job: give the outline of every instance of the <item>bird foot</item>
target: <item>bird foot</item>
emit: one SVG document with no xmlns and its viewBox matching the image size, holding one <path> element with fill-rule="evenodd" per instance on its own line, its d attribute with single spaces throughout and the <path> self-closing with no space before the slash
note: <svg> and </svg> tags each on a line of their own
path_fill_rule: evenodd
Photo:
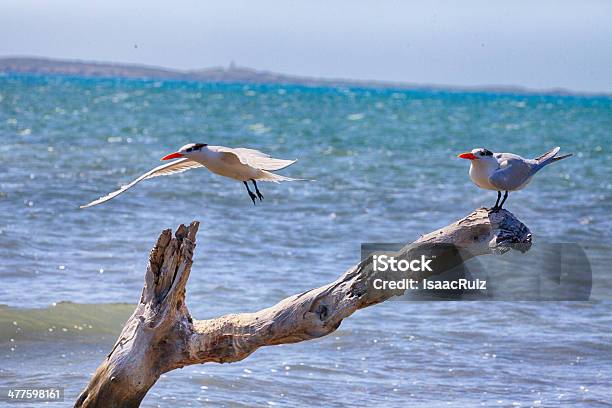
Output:
<svg viewBox="0 0 612 408">
<path fill-rule="evenodd" d="M 260 202 L 262 201 L 264 197 L 263 194 L 262 194 L 258 191 L 256 191 L 257 197 L 259 198 Z"/>
<path fill-rule="evenodd" d="M 253 193 L 249 191 L 250 192 L 248 192 L 251 199 L 254 205 L 256 205 L 256 200 L 257 196 Z"/>
<path fill-rule="evenodd" d="M 492 213 L 496 213 L 500 211 L 501 209 L 502 208 L 498 206 L 494 206 L 488 209 L 488 211 Z"/>
</svg>

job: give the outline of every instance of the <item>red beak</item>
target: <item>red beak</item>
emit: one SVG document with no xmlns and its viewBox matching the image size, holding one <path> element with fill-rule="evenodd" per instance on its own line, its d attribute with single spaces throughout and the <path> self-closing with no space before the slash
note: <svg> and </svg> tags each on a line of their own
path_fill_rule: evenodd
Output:
<svg viewBox="0 0 612 408">
<path fill-rule="evenodd" d="M 184 155 L 178 152 L 174 152 L 176 153 L 172 153 L 165 156 L 161 159 L 163 161 L 172 159 L 179 158 L 183 157 Z"/>
<path fill-rule="evenodd" d="M 474 160 L 478 158 L 474 155 L 474 154 L 470 152 L 465 152 L 467 153 L 463 153 L 459 155 L 458 156 L 458 157 L 463 159 Z"/>
</svg>

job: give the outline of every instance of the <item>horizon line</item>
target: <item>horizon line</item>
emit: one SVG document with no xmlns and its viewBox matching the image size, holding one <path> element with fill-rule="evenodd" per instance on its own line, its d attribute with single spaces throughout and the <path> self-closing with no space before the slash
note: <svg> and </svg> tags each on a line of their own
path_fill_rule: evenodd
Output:
<svg viewBox="0 0 612 408">
<path fill-rule="evenodd" d="M 301 85 L 309 87 L 351 87 L 377 89 L 422 90 L 455 91 L 536 95 L 594 97 L 612 97 L 612 92 L 601 91 L 586 91 L 572 90 L 564 87 L 544 88 L 532 88 L 521 85 L 504 85 L 500 84 L 478 85 L 460 85 L 429 83 L 415 83 L 411 82 L 374 79 L 358 79 L 308 76 L 283 73 L 238 65 L 231 61 L 229 65 L 182 69 L 142 63 L 120 62 L 51 57 L 32 55 L 0 55 L 0 73 L 42 74 L 51 75 L 79 76 L 101 78 L 183 80 L 201 82 L 268 84 L 284 84 Z M 141 75 L 108 75 L 104 73 L 80 74 L 71 72 L 51 71 L 31 69 L 6 69 L 7 62 L 20 60 L 39 63 L 62 64 L 72 64 L 90 68 L 125 69 L 156 71 L 153 76 Z M 215 80 L 204 75 L 233 74 L 248 73 L 254 76 L 243 81 L 219 78 Z M 164 74 L 168 73 L 169 77 L 163 78 Z"/>
</svg>

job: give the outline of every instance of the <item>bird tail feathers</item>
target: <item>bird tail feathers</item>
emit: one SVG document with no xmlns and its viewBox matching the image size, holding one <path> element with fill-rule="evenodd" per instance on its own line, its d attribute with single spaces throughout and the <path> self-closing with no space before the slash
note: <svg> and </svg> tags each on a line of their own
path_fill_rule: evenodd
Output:
<svg viewBox="0 0 612 408">
<path fill-rule="evenodd" d="M 553 157 L 551 160 L 551 162 L 555 162 L 572 156 L 574 155 L 572 153 L 564 155 Z"/>
<path fill-rule="evenodd" d="M 564 159 L 573 155 L 574 154 L 568 154 L 560 156 L 556 156 L 560 150 L 560 147 L 557 146 L 540 156 L 534 160 L 542 167 L 548 164 Z"/>
<path fill-rule="evenodd" d="M 535 159 L 538 163 L 541 163 L 553 157 L 560 151 L 560 147 L 557 146 L 543 154 Z"/>
<path fill-rule="evenodd" d="M 263 173 L 261 177 L 256 180 L 261 181 L 265 181 L 277 183 L 285 181 L 310 181 L 306 179 L 293 178 L 276 174 L 263 170 L 261 170 L 261 173 Z"/>
</svg>

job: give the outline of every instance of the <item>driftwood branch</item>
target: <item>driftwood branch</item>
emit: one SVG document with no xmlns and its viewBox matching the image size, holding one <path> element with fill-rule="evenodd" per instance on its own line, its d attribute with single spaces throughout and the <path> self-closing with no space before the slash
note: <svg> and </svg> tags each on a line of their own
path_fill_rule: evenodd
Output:
<svg viewBox="0 0 612 408">
<path fill-rule="evenodd" d="M 352 267 L 332 283 L 285 299 L 272 307 L 252 313 L 231 314 L 208 320 L 193 320 L 185 304 L 185 287 L 190 273 L 198 222 L 194 222 L 188 227 L 180 226 L 173 237 L 170 229 L 162 232 L 150 254 L 142 296 L 136 309 L 125 325 L 116 343 L 108 356 L 101 364 L 76 402 L 74 407 L 137 407 L 161 374 L 190 364 L 235 362 L 244 359 L 260 347 L 302 341 L 324 336 L 336 330 L 344 319 L 359 309 L 382 302 L 404 292 L 400 290 L 372 290 L 372 281 L 381 274 L 373 269 L 371 257 Z M 494 213 L 479 209 L 453 224 L 423 236 L 400 251 L 398 257 L 407 259 L 434 245 L 448 245 L 441 256 L 436 257 L 438 263 L 448 263 L 441 270 L 476 256 L 507 251 L 511 246 L 522 245 L 525 251 L 531 243 L 531 234 L 528 228 L 505 210 Z M 415 279 L 426 276 L 414 274 Z"/>
</svg>

